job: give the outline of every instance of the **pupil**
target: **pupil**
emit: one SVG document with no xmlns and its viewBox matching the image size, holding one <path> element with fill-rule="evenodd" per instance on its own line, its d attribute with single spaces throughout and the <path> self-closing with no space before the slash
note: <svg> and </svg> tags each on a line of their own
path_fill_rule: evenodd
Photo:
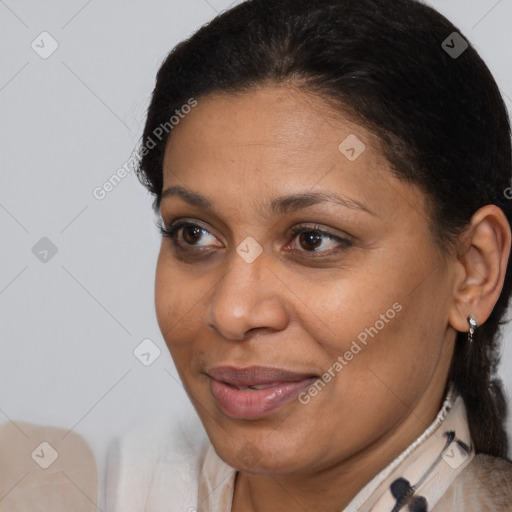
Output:
<svg viewBox="0 0 512 512">
<path fill-rule="evenodd" d="M 193 244 L 198 241 L 199 238 L 201 234 L 201 228 L 199 228 L 195 226 L 189 226 L 185 228 L 184 229 L 183 234 L 184 238 L 187 242 L 188 243 Z M 189 233 L 194 232 L 190 238 L 186 235 L 191 234 Z"/>
<path fill-rule="evenodd" d="M 308 245 L 313 246 L 308 248 L 314 248 L 318 247 L 321 243 L 321 236 L 317 233 L 313 231 L 308 231 L 310 232 L 305 232 L 301 234 L 300 239 L 301 243 L 304 242 Z"/>
</svg>

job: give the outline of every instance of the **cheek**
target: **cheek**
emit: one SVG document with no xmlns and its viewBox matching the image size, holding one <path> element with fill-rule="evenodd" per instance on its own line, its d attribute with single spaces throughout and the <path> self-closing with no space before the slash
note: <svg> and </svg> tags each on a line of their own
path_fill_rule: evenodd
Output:
<svg viewBox="0 0 512 512">
<path fill-rule="evenodd" d="M 361 308 L 350 305 L 346 309 L 347 320 L 343 325 L 340 318 L 339 326 L 345 328 L 346 337 L 337 339 L 331 337 L 332 343 L 324 348 L 332 357 L 333 363 L 340 354 L 343 368 L 338 372 L 335 385 L 332 391 L 346 407 L 371 424 L 376 423 L 378 418 L 387 421 L 403 413 L 404 408 L 411 407 L 428 386 L 440 360 L 443 347 L 447 295 L 442 297 L 443 277 L 440 273 L 431 274 L 417 286 L 421 279 L 419 272 L 414 280 L 396 275 L 391 285 L 385 287 L 389 292 L 372 295 Z"/>
<path fill-rule="evenodd" d="M 206 337 L 200 334 L 201 328 L 206 325 L 211 297 L 210 291 L 212 286 L 210 281 L 204 282 L 193 276 L 192 272 L 177 267 L 176 263 L 170 260 L 165 251 L 161 250 L 156 267 L 155 280 L 155 310 L 158 324 L 164 340 L 175 363 L 177 369 L 183 379 L 187 378 L 188 368 L 194 363 L 201 351 L 201 340 Z"/>
<path fill-rule="evenodd" d="M 171 320 L 175 315 L 176 295 L 180 292 L 173 284 L 172 280 L 173 276 L 163 261 L 162 251 L 161 249 L 157 264 L 155 276 L 155 309 L 158 323 L 161 331 L 166 339 L 166 332 L 172 327 Z"/>
<path fill-rule="evenodd" d="M 194 298 L 193 289 L 187 281 L 184 273 L 175 268 L 175 266 L 169 262 L 164 250 L 161 250 L 157 264 L 155 278 L 155 309 L 158 323 L 164 339 L 170 350 L 180 340 L 183 329 L 187 326 L 190 316 L 194 314 L 193 309 Z"/>
<path fill-rule="evenodd" d="M 367 257 L 367 263 L 349 266 L 330 278 L 318 283 L 317 289 L 311 287 L 311 282 L 303 281 L 295 276 L 294 296 L 299 297 L 297 315 L 301 319 L 303 328 L 324 350 L 334 358 L 350 349 L 353 341 L 358 340 L 363 347 L 378 335 L 384 335 L 397 328 L 402 319 L 403 299 L 408 290 L 406 284 L 407 276 L 403 277 L 404 272 L 397 272 L 386 262 L 385 258 Z"/>
<path fill-rule="evenodd" d="M 439 360 L 444 333 L 448 298 L 447 277 L 434 257 L 421 260 L 405 251 L 392 260 L 375 258 L 372 265 L 364 266 L 364 272 L 355 270 L 334 285 L 324 288 L 320 302 L 311 300 L 308 304 L 314 312 L 318 312 L 317 321 L 312 314 L 308 326 L 309 333 L 317 340 L 327 370 L 333 366 L 341 355 L 343 361 L 331 371 L 343 377 L 335 379 L 343 388 L 344 396 L 361 393 L 364 389 L 359 383 L 367 381 L 369 376 L 378 381 L 379 377 L 392 384 L 399 381 L 402 390 L 398 394 L 408 397 L 418 388 L 424 387 Z M 380 382 L 376 384 L 386 395 L 386 385 Z M 346 377 L 350 382 L 350 392 L 342 382 Z"/>
</svg>

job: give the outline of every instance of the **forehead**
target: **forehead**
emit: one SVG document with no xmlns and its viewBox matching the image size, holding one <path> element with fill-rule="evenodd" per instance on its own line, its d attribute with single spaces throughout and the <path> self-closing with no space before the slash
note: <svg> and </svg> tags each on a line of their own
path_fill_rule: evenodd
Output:
<svg viewBox="0 0 512 512">
<path fill-rule="evenodd" d="M 349 120 L 347 115 L 339 109 L 335 109 L 320 97 L 283 85 L 259 87 L 245 93 L 219 93 L 199 98 L 197 106 L 173 129 L 166 149 L 173 151 L 187 139 L 187 144 L 194 141 L 204 147 L 218 148 L 228 145 L 246 146 L 246 152 L 259 145 L 291 152 L 296 151 L 303 153 L 314 150 L 319 146 L 325 145 L 324 150 L 338 152 L 338 145 L 346 136 L 357 132 L 367 145 L 378 146 L 378 139 L 358 124 Z M 373 150 L 370 157 L 382 157 L 379 151 Z"/>
<path fill-rule="evenodd" d="M 394 178 L 389 164 L 380 150 L 380 142 L 376 136 L 318 97 L 286 86 L 266 86 L 244 93 L 222 93 L 199 98 L 197 106 L 174 127 L 166 148 L 164 162 L 164 189 L 172 185 L 185 185 L 206 191 L 222 200 L 226 200 L 231 192 L 246 195 L 276 196 L 284 192 L 295 193 L 322 188 L 340 192 L 362 203 L 371 202 L 378 211 L 384 213 L 396 207 L 404 192 L 397 189 L 406 185 Z"/>
</svg>

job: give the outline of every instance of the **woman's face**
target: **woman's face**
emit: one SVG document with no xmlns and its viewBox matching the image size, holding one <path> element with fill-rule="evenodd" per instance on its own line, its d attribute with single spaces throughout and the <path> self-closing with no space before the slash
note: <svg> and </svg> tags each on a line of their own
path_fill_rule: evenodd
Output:
<svg viewBox="0 0 512 512">
<path fill-rule="evenodd" d="M 230 465 L 252 473 L 304 473 L 320 470 L 366 453 L 400 452 L 430 424 L 441 405 L 456 332 L 448 324 L 448 309 L 452 306 L 453 272 L 451 260 L 442 256 L 429 231 L 426 197 L 416 186 L 396 180 L 370 132 L 329 109 L 321 100 L 286 87 L 268 86 L 243 95 L 217 95 L 199 99 L 196 107 L 174 128 L 165 152 L 162 220 L 168 229 L 185 220 L 172 237 L 163 238 L 156 272 L 156 308 L 159 325 L 184 385 L 218 454 Z"/>
</svg>

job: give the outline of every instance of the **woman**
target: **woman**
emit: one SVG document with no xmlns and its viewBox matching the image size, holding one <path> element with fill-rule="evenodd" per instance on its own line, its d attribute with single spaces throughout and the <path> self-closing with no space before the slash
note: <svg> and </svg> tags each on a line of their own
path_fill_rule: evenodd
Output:
<svg viewBox="0 0 512 512">
<path fill-rule="evenodd" d="M 431 8 L 413 0 L 249 0 L 223 13 L 173 50 L 159 70 L 144 130 L 139 177 L 155 198 L 154 209 L 161 217 L 162 244 L 156 272 L 156 309 L 159 325 L 182 381 L 209 438 L 204 442 L 188 437 L 194 456 L 183 448 L 185 441 L 166 429 L 146 447 L 138 437 L 121 443 L 112 470 L 111 508 L 115 510 L 284 511 L 451 511 L 512 510 L 512 465 L 507 460 L 506 403 L 500 382 L 495 379 L 499 328 L 511 291 L 510 249 L 512 208 L 506 194 L 511 178 L 510 127 L 505 107 L 489 70 L 458 29 Z"/>
</svg>

